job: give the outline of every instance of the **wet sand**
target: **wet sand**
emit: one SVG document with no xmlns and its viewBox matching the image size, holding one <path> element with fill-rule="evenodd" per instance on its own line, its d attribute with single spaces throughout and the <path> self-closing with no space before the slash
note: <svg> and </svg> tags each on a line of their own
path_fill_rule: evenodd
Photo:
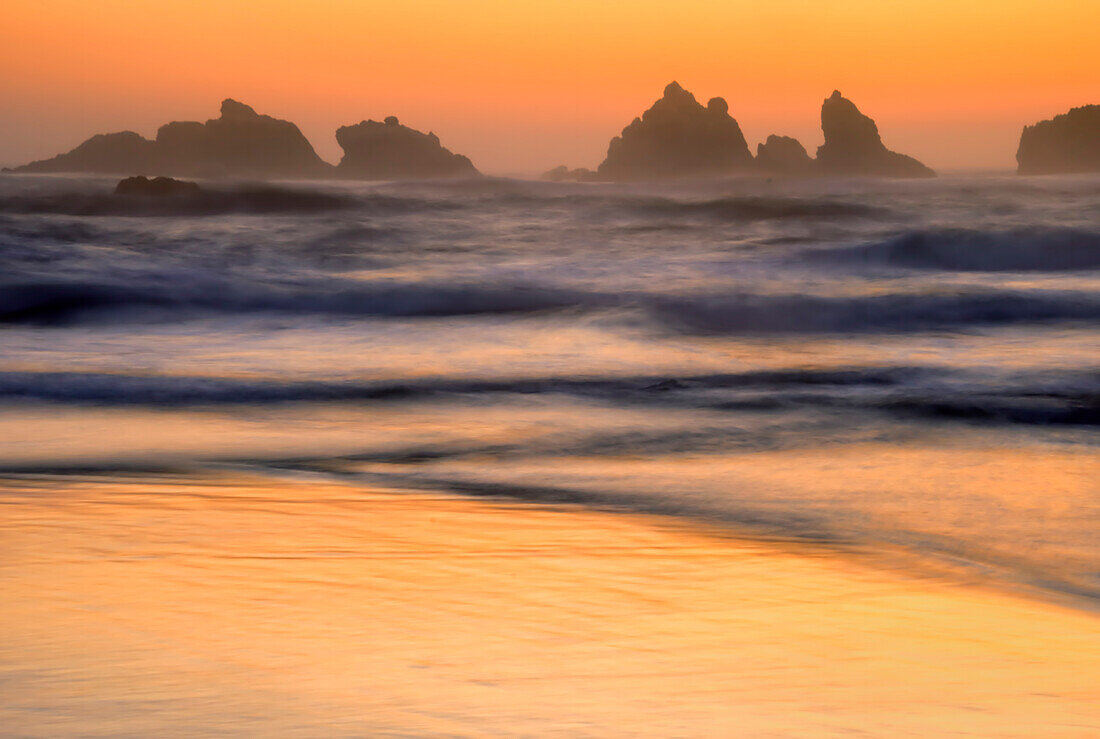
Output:
<svg viewBox="0 0 1100 739">
<path fill-rule="evenodd" d="M 1089 612 L 1006 593 L 948 575 L 889 566 L 885 561 L 806 544 L 752 541 L 667 518 L 347 486 L 312 479 L 276 480 L 238 476 L 91 478 L 41 476 L 9 479 L 0 485 L 0 591 L 0 730 L 4 735 L 597 736 L 965 735 L 998 736 L 1096 736 L 1100 730 L 1100 618 Z"/>
</svg>

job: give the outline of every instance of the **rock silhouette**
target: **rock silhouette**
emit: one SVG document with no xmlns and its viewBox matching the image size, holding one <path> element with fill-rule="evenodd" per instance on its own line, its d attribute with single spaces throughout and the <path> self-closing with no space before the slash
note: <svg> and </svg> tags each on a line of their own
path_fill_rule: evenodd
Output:
<svg viewBox="0 0 1100 739">
<path fill-rule="evenodd" d="M 835 91 L 824 101 L 821 112 L 821 121 L 825 142 L 817 151 L 817 159 L 822 175 L 852 175 L 898 177 L 933 177 L 936 173 L 914 158 L 888 150 L 882 142 L 875 121 L 860 112 L 852 102 L 843 97 L 839 91 Z"/>
<path fill-rule="evenodd" d="M 1072 109 L 1049 120 L 1044 120 L 1023 129 L 1017 153 L 1018 174 L 1045 174 L 1093 172 L 1100 171 L 1100 105 L 1088 105 Z"/>
<path fill-rule="evenodd" d="M 728 105 L 723 98 L 712 98 L 705 107 L 677 83 L 672 81 L 665 89 L 663 96 L 610 142 L 606 159 L 598 166 L 598 179 L 622 181 L 730 174 L 750 170 L 753 166 L 753 159 L 739 125 L 728 113 Z"/>
<path fill-rule="evenodd" d="M 319 158 L 311 145 L 295 124 L 256 113 L 251 107 L 227 98 L 222 104 L 219 118 L 208 120 L 204 125 L 197 122 L 174 122 L 164 125 L 157 131 L 156 144 L 160 171 L 174 174 L 239 176 L 263 178 L 323 176 L 332 168 Z"/>
<path fill-rule="evenodd" d="M 566 165 L 561 165 L 543 173 L 539 179 L 552 182 L 585 182 L 597 179 L 596 173 L 589 169 L 584 168 L 569 169 Z"/>
<path fill-rule="evenodd" d="M 367 120 L 355 125 L 340 127 L 336 133 L 337 141 L 345 153 L 335 171 L 341 176 L 360 179 L 444 178 L 479 175 L 478 171 L 467 157 L 454 153 L 443 147 L 434 132 L 426 134 L 400 124 L 396 117 L 390 116 L 382 122 Z"/>
<path fill-rule="evenodd" d="M 758 144 L 756 160 L 758 167 L 762 173 L 792 176 L 805 176 L 814 174 L 817 170 L 815 161 L 811 158 L 798 140 L 790 137 L 770 135 L 765 143 Z"/>
<path fill-rule="evenodd" d="M 319 177 L 330 172 L 332 167 L 319 158 L 308 141 L 293 123 L 258 114 L 251 107 L 227 98 L 222 104 L 220 117 L 206 122 L 171 122 L 159 128 L 155 142 L 130 132 L 94 136 L 70 152 L 55 157 L 15 168 L 16 172 L 158 173 L 193 176 L 224 176 L 258 178 Z"/>
<path fill-rule="evenodd" d="M 178 180 L 167 177 L 156 177 L 151 179 L 144 176 L 135 176 L 121 180 L 114 191 L 116 195 L 129 195 L 160 197 L 195 195 L 201 192 L 199 186 L 193 182 Z"/>
<path fill-rule="evenodd" d="M 35 161 L 11 170 L 17 172 L 44 173 L 77 172 L 107 174 L 152 171 L 155 155 L 155 143 L 130 130 L 117 133 L 95 135 L 72 150 L 49 159 Z"/>
<path fill-rule="evenodd" d="M 322 161 L 295 124 L 257 113 L 251 107 L 228 98 L 222 102 L 220 117 L 203 123 L 192 121 L 173 122 L 161 126 L 154 141 L 130 131 L 93 136 L 70 152 L 15 168 L 15 172 L 75 172 L 248 178 L 252 179 L 341 177 L 363 179 L 397 179 L 460 177 L 480 174 L 467 157 L 446 150 L 433 132 L 426 134 L 403 125 L 393 115 L 380 122 L 370 120 L 337 129 L 336 137 L 345 154 L 336 168 Z M 886 149 L 874 121 L 836 91 L 822 104 L 821 123 L 825 141 L 812 160 L 797 139 L 772 135 L 759 146 L 754 160 L 738 123 L 729 114 L 725 99 L 714 97 L 704 106 L 674 81 L 665 87 L 663 96 L 610 141 L 606 158 L 596 171 L 556 167 L 541 176 L 550 181 L 627 181 L 738 174 L 930 177 L 936 173 L 915 159 Z M 1079 108 L 1024 129 L 1017 156 L 1021 173 L 1100 171 L 1100 105 Z"/>
</svg>

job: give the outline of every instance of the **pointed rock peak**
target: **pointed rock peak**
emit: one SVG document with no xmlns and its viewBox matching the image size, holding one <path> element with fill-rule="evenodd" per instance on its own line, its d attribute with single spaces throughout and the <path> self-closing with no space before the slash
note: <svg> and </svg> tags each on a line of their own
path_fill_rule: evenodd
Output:
<svg viewBox="0 0 1100 739">
<path fill-rule="evenodd" d="M 817 161 L 824 174 L 899 177 L 922 177 L 935 176 L 934 172 L 913 158 L 888 150 L 882 141 L 875 121 L 861 112 L 855 104 L 841 95 L 839 91 L 834 91 L 832 95 L 824 101 L 821 111 L 821 123 L 825 141 L 817 153 Z"/>
<path fill-rule="evenodd" d="M 879 136 L 876 124 L 871 118 L 861 113 L 854 103 L 841 95 L 839 91 L 834 91 L 832 95 L 823 102 L 821 113 L 822 126 L 827 144 L 832 137 L 848 139 L 860 139 L 865 145 L 880 146 Z"/>
<path fill-rule="evenodd" d="M 598 177 L 607 180 L 633 180 L 722 175 L 749 169 L 752 165 L 752 157 L 737 122 L 728 115 L 728 106 L 723 98 L 712 98 L 706 106 L 699 103 L 691 92 L 674 82 L 666 86 L 664 95 L 609 143 L 607 156 L 598 169 Z"/>
<path fill-rule="evenodd" d="M 856 115 L 862 115 L 857 106 L 850 100 L 844 97 L 838 90 L 834 90 L 831 96 L 824 101 L 822 109 L 824 114 L 825 110 L 842 111 L 847 114 Z"/>
<path fill-rule="evenodd" d="M 703 107 L 696 99 L 692 93 L 682 87 L 676 82 L 672 82 L 665 87 L 663 97 L 657 100 L 646 113 L 642 115 L 643 121 L 647 115 L 655 111 L 685 111 L 689 109 L 702 111 Z"/>
<path fill-rule="evenodd" d="M 220 112 L 222 118 L 253 118 L 258 116 L 252 107 L 234 100 L 227 98 L 221 104 Z"/>
<path fill-rule="evenodd" d="M 667 85 L 664 91 L 663 97 L 657 102 L 666 106 L 674 106 L 678 107 L 687 106 L 698 106 L 699 104 L 692 93 L 682 87 L 675 81 Z"/>
</svg>

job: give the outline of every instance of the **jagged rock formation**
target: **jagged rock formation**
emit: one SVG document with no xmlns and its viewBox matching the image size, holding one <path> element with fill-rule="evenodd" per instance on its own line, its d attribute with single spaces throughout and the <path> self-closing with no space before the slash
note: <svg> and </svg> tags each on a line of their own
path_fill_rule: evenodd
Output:
<svg viewBox="0 0 1100 739">
<path fill-rule="evenodd" d="M 914 158 L 888 150 L 882 142 L 875 121 L 862 114 L 852 102 L 843 97 L 839 91 L 834 91 L 831 97 L 824 101 L 821 112 L 821 120 L 825 143 L 817 150 L 817 159 L 822 175 L 855 175 L 897 177 L 933 177 L 936 173 Z"/>
<path fill-rule="evenodd" d="M 155 155 L 155 143 L 131 131 L 95 135 L 70 151 L 47 160 L 39 160 L 10 170 L 17 172 L 44 173 L 77 172 L 90 173 L 117 173 L 149 171 Z"/>
<path fill-rule="evenodd" d="M 251 107 L 227 98 L 222 104 L 220 117 L 206 122 L 171 122 L 159 128 L 155 142 L 130 132 L 94 136 L 71 152 L 16 168 L 16 172 L 160 173 L 195 176 L 225 176 L 255 178 L 318 177 L 329 173 L 332 167 L 319 158 L 308 141 L 293 123 L 258 114 Z"/>
<path fill-rule="evenodd" d="M 174 122 L 164 125 L 157 132 L 156 143 L 160 171 L 175 174 L 240 176 L 261 178 L 298 177 L 312 177 L 325 175 L 331 167 L 318 157 L 313 148 L 295 124 L 256 113 L 251 107 L 227 98 L 221 105 L 220 117 L 202 124 L 195 122 Z"/>
<path fill-rule="evenodd" d="M 1018 174 L 1048 174 L 1093 172 L 1100 171 L 1100 105 L 1088 105 L 1072 109 L 1049 120 L 1044 120 L 1023 129 L 1017 153 Z"/>
<path fill-rule="evenodd" d="M 197 183 L 165 177 L 148 178 L 144 176 L 135 176 L 121 180 L 114 191 L 115 195 L 162 197 L 195 195 L 201 192 Z"/>
<path fill-rule="evenodd" d="M 791 137 L 770 135 L 765 143 L 758 144 L 756 159 L 757 165 L 762 173 L 790 176 L 805 176 L 814 174 L 817 170 L 815 161 L 811 158 L 798 140 Z"/>
<path fill-rule="evenodd" d="M 583 168 L 569 169 L 566 165 L 561 165 L 543 173 L 539 179 L 552 182 L 588 182 L 597 179 L 596 173 L 589 169 Z"/>
<path fill-rule="evenodd" d="M 606 158 L 597 171 L 599 179 L 608 180 L 637 180 L 730 174 L 750 170 L 753 166 L 753 159 L 739 125 L 728 113 L 728 105 L 723 98 L 712 98 L 705 108 L 675 81 L 666 87 L 662 98 L 625 128 L 621 135 L 611 140 Z"/>
<path fill-rule="evenodd" d="M 456 177 L 479 175 L 478 171 L 467 157 L 453 153 L 442 146 L 434 133 L 426 134 L 400 124 L 396 117 L 390 116 L 382 122 L 367 120 L 355 125 L 338 128 L 336 134 L 337 142 L 345 152 L 336 170 L 339 175 L 359 179 L 400 179 Z"/>
</svg>

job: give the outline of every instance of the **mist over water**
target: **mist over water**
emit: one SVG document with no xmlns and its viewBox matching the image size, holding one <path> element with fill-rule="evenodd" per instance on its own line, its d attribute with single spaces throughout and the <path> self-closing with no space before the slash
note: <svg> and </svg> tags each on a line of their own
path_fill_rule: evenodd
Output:
<svg viewBox="0 0 1100 739">
<path fill-rule="evenodd" d="M 94 178 L 0 176 L 0 457 L 8 472 L 192 468 L 231 464 L 266 471 L 298 470 L 413 489 L 435 489 L 663 513 L 716 523 L 748 536 L 784 537 L 906 552 L 920 560 L 959 564 L 995 578 L 1095 599 L 1100 596 L 1100 435 L 1100 182 L 1095 178 L 952 177 L 906 182 L 721 180 L 648 186 L 555 184 L 498 179 L 392 184 L 209 185 L 200 197 L 152 201 L 110 197 L 111 181 Z"/>
</svg>

